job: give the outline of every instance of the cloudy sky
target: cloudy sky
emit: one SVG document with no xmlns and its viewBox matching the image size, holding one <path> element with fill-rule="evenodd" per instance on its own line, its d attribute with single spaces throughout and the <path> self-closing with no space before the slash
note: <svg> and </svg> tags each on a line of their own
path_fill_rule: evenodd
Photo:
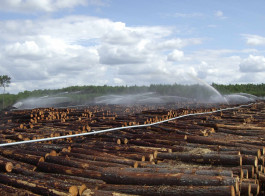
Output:
<svg viewBox="0 0 265 196">
<path fill-rule="evenodd" d="M 0 75 L 9 75 L 12 79 L 12 83 L 7 91 L 11 93 L 37 89 L 52 89 L 75 85 L 146 85 L 160 83 L 165 84 L 184 83 L 192 79 L 191 75 L 201 79 L 210 84 L 214 82 L 223 84 L 246 83 L 265 83 L 265 27 L 264 0 L 125 0 L 0 0 Z"/>
</svg>

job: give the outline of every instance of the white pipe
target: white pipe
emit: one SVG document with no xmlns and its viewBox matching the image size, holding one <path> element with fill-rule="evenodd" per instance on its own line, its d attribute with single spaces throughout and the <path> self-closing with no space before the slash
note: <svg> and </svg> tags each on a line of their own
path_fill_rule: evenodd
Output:
<svg viewBox="0 0 265 196">
<path fill-rule="evenodd" d="M 220 109 L 218 110 L 207 112 L 195 113 L 178 116 L 173 118 L 157 122 L 148 124 L 136 125 L 123 127 L 119 127 L 102 130 L 97 131 L 93 131 L 93 130 L 90 132 L 77 134 L 71 135 L 62 136 L 54 137 L 39 139 L 31 140 L 16 142 L 0 144 L 0 147 L 15 145 L 31 143 L 38 142 L 54 140 L 61 139 L 76 137 L 82 136 L 93 135 L 101 133 L 104 133 L 119 130 L 135 128 L 143 127 L 147 127 L 163 123 L 190 116 L 201 115 L 206 114 L 210 114 L 223 111 L 236 109 L 239 108 L 247 106 L 253 105 L 253 103 L 249 103 L 251 104 L 236 106 L 236 107 Z"/>
</svg>

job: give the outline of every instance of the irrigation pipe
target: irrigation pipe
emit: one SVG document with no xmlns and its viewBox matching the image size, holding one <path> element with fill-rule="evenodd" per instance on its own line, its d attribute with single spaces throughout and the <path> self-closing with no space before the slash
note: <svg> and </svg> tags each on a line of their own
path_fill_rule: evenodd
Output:
<svg viewBox="0 0 265 196">
<path fill-rule="evenodd" d="M 251 104 L 236 106 L 237 107 L 232 107 L 221 109 L 220 109 L 213 111 L 197 113 L 193 113 L 179 116 L 165 120 L 153 123 L 148 124 L 136 125 L 123 127 L 119 127 L 107 129 L 96 131 L 92 130 L 91 132 L 83 133 L 78 134 L 61 136 L 46 138 L 31 140 L 16 142 L 0 144 L 0 147 L 16 145 L 22 144 L 26 144 L 30 143 L 47 141 L 61 139 L 76 137 L 83 136 L 92 135 L 114 131 L 128 129 L 146 127 L 153 126 L 159 124 L 160 124 L 178 119 L 190 116 L 194 116 L 199 115 L 216 113 L 219 112 L 224 111 L 237 109 L 242 107 L 246 107 L 255 104 L 253 103 L 249 103 Z"/>
</svg>

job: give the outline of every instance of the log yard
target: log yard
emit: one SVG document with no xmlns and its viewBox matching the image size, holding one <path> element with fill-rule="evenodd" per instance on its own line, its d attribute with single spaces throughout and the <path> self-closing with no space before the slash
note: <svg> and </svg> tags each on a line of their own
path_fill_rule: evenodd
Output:
<svg viewBox="0 0 265 196">
<path fill-rule="evenodd" d="M 158 105 L 137 105 L 95 104 L 84 107 L 42 108 L 2 111 L 0 123 L 0 185 L 1 195 L 21 195 L 25 196 L 46 195 L 62 196 L 67 195 L 77 196 L 100 195 L 148 195 L 152 196 L 157 195 L 210 196 L 263 195 L 265 191 L 264 187 L 265 179 L 265 103 L 263 99 L 255 102 L 243 105 L 209 104 L 185 104 L 177 103 Z"/>
</svg>

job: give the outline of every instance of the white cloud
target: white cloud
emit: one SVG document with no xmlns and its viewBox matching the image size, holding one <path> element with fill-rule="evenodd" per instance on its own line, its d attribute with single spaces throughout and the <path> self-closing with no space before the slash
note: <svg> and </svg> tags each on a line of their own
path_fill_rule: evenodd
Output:
<svg viewBox="0 0 265 196">
<path fill-rule="evenodd" d="M 72 85 L 102 85 L 106 84 L 111 85 L 132 85 L 136 84 L 141 85 L 148 85 L 154 83 L 178 83 L 191 82 L 182 76 L 187 72 L 204 79 L 209 83 L 213 82 L 226 83 L 232 83 L 239 80 L 245 74 L 239 71 L 242 67 L 238 66 L 243 62 L 239 56 L 242 52 L 246 54 L 253 53 L 257 55 L 258 51 L 250 50 L 235 51 L 233 50 L 202 50 L 193 52 L 188 48 L 202 43 L 203 39 L 190 37 L 182 38 L 175 36 L 175 28 L 164 26 L 145 26 L 135 27 L 129 26 L 122 22 L 115 22 L 108 19 L 85 16 L 74 15 L 55 19 L 46 18 L 31 20 L 16 20 L 0 21 L 1 28 L 0 47 L 0 72 L 12 76 L 12 84 L 9 88 L 10 92 L 47 88 L 59 88 Z M 262 77 L 257 77 L 261 83 Z"/>
<path fill-rule="evenodd" d="M 265 37 L 264 37 L 257 35 L 246 34 L 242 34 L 242 35 L 246 41 L 246 42 L 248 45 L 259 46 L 264 46 L 265 44 Z"/>
<path fill-rule="evenodd" d="M 128 64 L 137 64 L 146 62 L 147 58 L 144 53 L 140 53 L 142 52 L 136 49 L 138 48 L 131 46 L 133 47 L 124 46 L 116 47 L 118 46 L 107 45 L 103 44 L 105 45 L 100 46 L 98 51 L 99 53 L 100 59 L 100 63 L 109 65 Z"/>
<path fill-rule="evenodd" d="M 251 73 L 246 73 L 242 74 L 236 82 L 239 83 L 254 83 L 259 84 L 263 82 L 264 84 L 264 72 L 259 72 L 261 73 L 255 72 L 249 72 Z"/>
<path fill-rule="evenodd" d="M 173 50 L 173 52 L 168 55 L 167 60 L 170 61 L 181 61 L 182 60 L 184 56 L 184 52 L 179 50 L 175 50 L 177 49 Z"/>
<path fill-rule="evenodd" d="M 20 20 L 14 21 L 1 21 L 2 28 L 2 35 L 0 39 L 0 70 L 12 77 L 13 84 L 10 88 L 10 92 L 17 92 L 25 89 L 30 90 L 42 88 L 59 88 L 67 85 L 104 84 L 117 84 L 121 83 L 126 84 L 135 80 L 139 83 L 150 80 L 151 73 L 155 73 L 159 79 L 166 66 L 166 56 L 159 51 L 164 50 L 170 50 L 187 45 L 191 45 L 197 41 L 186 39 L 188 40 L 174 39 L 168 41 L 167 36 L 171 35 L 173 31 L 171 27 L 166 27 L 154 26 L 128 27 L 125 23 L 119 22 L 115 22 L 105 19 L 83 16 L 71 16 L 57 19 Z M 132 80 L 124 74 L 130 65 L 141 73 L 145 72 L 147 76 L 143 75 L 132 78 Z M 154 67 L 151 62 L 157 62 Z"/>
<path fill-rule="evenodd" d="M 243 60 L 241 64 L 240 62 L 240 71 L 245 72 L 265 72 L 265 57 L 263 56 L 259 56 L 249 55 L 249 57 Z"/>
<path fill-rule="evenodd" d="M 122 79 L 118 78 L 114 78 L 113 81 L 114 79 L 114 84 L 120 85 L 124 84 L 124 81 Z"/>
<path fill-rule="evenodd" d="M 189 45 L 195 45 L 200 44 L 202 43 L 202 39 L 198 38 L 191 38 L 187 39 L 175 38 L 176 39 L 159 40 L 154 40 L 153 44 L 151 41 L 150 43 L 147 47 L 151 48 L 149 49 L 162 50 L 166 50 L 179 48 L 178 49 L 185 47 Z"/>
<path fill-rule="evenodd" d="M 102 6 L 106 4 L 103 0 L 1 0 L 0 5 L 0 9 L 4 11 L 21 12 L 36 12 L 40 11 L 45 12 L 52 12 L 57 11 L 61 9 L 72 8 L 78 6 L 84 6 L 89 5 Z"/>
<path fill-rule="evenodd" d="M 213 83 L 211 82 L 226 84 L 233 83 L 240 78 L 241 74 L 239 71 L 239 65 L 241 61 L 241 57 L 239 56 L 233 56 L 233 54 L 238 53 L 242 53 L 242 51 L 228 50 L 199 50 L 201 51 L 196 51 L 189 55 L 187 53 L 185 59 L 189 59 L 190 62 L 186 62 L 186 66 L 192 66 L 194 69 L 196 74 L 193 74 L 209 83 Z"/>
<path fill-rule="evenodd" d="M 5 11 L 24 12 L 32 12 L 38 11 L 51 12 L 59 10 L 59 9 L 70 8 L 80 5 L 86 5 L 88 2 L 85 0 L 62 0 L 64 1 L 58 0 L 2 0 L 0 5 L 1 10 Z"/>
</svg>

